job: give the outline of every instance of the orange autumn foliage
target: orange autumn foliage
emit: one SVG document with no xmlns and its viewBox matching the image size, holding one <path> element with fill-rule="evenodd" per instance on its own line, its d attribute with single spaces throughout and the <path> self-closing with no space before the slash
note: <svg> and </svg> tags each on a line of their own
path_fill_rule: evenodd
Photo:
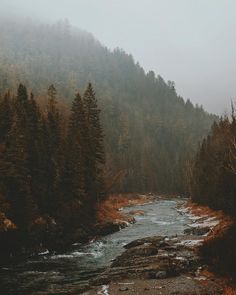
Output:
<svg viewBox="0 0 236 295">
<path fill-rule="evenodd" d="M 103 222 L 109 220 L 113 221 L 114 220 L 120 220 L 129 221 L 131 217 L 124 214 L 119 210 L 122 208 L 134 205 L 140 205 L 151 201 L 153 197 L 149 196 L 136 194 L 130 194 L 114 194 L 110 195 L 107 199 L 100 204 L 97 211 L 97 218 L 98 222 Z"/>
<path fill-rule="evenodd" d="M 6 217 L 5 213 L 1 213 L 0 211 L 0 231 L 4 231 L 13 230 L 17 229 L 16 225 L 9 219 Z"/>
<path fill-rule="evenodd" d="M 208 241 L 220 236 L 221 235 L 234 223 L 234 220 L 230 217 L 226 215 L 220 210 L 216 211 L 212 209 L 207 206 L 197 204 L 190 201 L 186 204 L 187 209 L 188 208 L 189 208 L 192 214 L 203 218 L 207 215 L 209 217 L 215 217 L 219 222 L 219 224 L 215 226 L 214 227 L 211 231 L 209 235 L 204 238 L 205 242 L 209 242 Z"/>
<path fill-rule="evenodd" d="M 227 287 L 224 291 L 224 295 L 236 295 L 236 289 L 235 288 L 231 288 Z"/>
</svg>

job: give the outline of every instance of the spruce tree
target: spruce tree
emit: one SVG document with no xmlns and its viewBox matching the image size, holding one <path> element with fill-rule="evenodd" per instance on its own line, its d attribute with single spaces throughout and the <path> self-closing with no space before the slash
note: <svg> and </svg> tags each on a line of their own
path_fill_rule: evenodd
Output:
<svg viewBox="0 0 236 295">
<path fill-rule="evenodd" d="M 85 190 L 84 185 L 84 151 L 83 144 L 84 146 L 84 141 L 85 125 L 84 127 L 85 120 L 82 101 L 79 92 L 75 98 L 72 104 L 71 113 L 69 119 L 69 123 L 66 141 L 64 145 L 64 159 L 62 167 L 62 173 L 60 181 L 60 190 L 62 197 L 65 201 L 76 199 L 82 201 L 84 201 Z"/>
<path fill-rule="evenodd" d="M 54 212 L 56 203 L 56 197 L 60 175 L 60 159 L 61 137 L 60 120 L 59 113 L 57 107 L 57 99 L 56 95 L 57 93 L 55 88 L 52 84 L 48 89 L 48 99 L 46 121 L 46 127 L 47 131 L 46 142 L 45 141 L 46 146 L 47 158 L 45 170 L 46 171 L 47 179 L 45 179 L 47 188 L 47 203 L 48 211 L 50 214 Z"/>
<path fill-rule="evenodd" d="M 7 189 L 7 193 L 8 197 L 11 202 L 11 212 L 13 219 L 20 225 L 22 229 L 26 230 L 30 225 L 33 220 L 36 210 L 36 203 L 33 194 L 33 181 L 31 167 L 32 167 L 31 158 L 33 148 L 31 144 L 29 128 L 29 113 L 30 113 L 27 89 L 24 85 L 20 84 L 18 90 L 15 105 L 15 111 L 13 117 L 12 125 L 7 138 L 6 147 L 6 151 L 4 155 L 5 163 L 8 163 L 8 169 L 5 175 L 5 182 Z"/>
<path fill-rule="evenodd" d="M 79 222 L 84 223 L 93 214 L 90 210 L 91 208 L 86 197 L 84 178 L 85 168 L 85 155 L 87 152 L 85 149 L 86 145 L 85 144 L 86 141 L 85 136 L 87 132 L 85 118 L 84 109 L 81 97 L 78 92 L 73 102 L 69 119 L 68 134 L 67 132 L 66 142 L 64 145 L 64 154 L 63 163 L 61 167 L 60 188 L 60 194 L 63 208 L 67 208 L 67 218 L 66 222 L 69 222 L 73 226 Z"/>
<path fill-rule="evenodd" d="M 9 92 L 5 94 L 3 98 L 0 97 L 0 143 L 3 143 L 6 139 L 6 137 L 11 127 L 12 116 L 11 103 L 10 98 L 10 94 Z"/>
<path fill-rule="evenodd" d="M 91 83 L 89 83 L 83 97 L 84 106 L 85 112 L 85 116 L 87 128 L 87 154 L 86 161 L 85 182 L 86 190 L 89 194 L 91 198 L 97 201 L 102 198 L 104 189 L 103 170 L 105 162 L 104 148 L 103 141 L 103 134 L 100 121 L 100 110 L 98 107 L 97 102 L 93 88 Z"/>
</svg>

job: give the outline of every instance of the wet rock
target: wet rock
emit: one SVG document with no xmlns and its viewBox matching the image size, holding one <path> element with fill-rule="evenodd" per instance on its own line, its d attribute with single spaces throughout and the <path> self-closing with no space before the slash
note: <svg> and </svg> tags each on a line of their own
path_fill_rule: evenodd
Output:
<svg viewBox="0 0 236 295">
<path fill-rule="evenodd" d="M 200 236 L 204 235 L 210 231 L 211 230 L 210 227 L 190 227 L 192 228 L 188 228 L 184 230 L 184 234 L 189 235 L 193 235 Z"/>
<path fill-rule="evenodd" d="M 108 221 L 109 222 L 105 222 L 97 225 L 96 228 L 96 232 L 98 236 L 102 236 L 110 234 L 116 232 L 120 230 L 121 226 L 120 224 L 114 222 Z"/>
<path fill-rule="evenodd" d="M 147 244 L 141 245 L 141 246 L 129 249 L 129 251 L 127 253 L 131 255 L 144 256 L 149 256 L 154 255 L 158 253 L 158 249 L 150 243 L 145 243 Z"/>
<path fill-rule="evenodd" d="M 165 241 L 160 241 L 158 246 L 161 248 L 166 248 L 170 246 L 170 244 Z"/>
<path fill-rule="evenodd" d="M 126 266 L 135 265 L 141 263 L 142 265 L 142 259 L 144 259 L 144 264 L 146 260 L 147 262 L 147 258 L 157 254 L 158 253 L 158 249 L 156 247 L 149 243 L 143 245 L 128 249 L 121 255 L 116 258 L 112 264 L 112 267 Z M 141 262 L 140 260 L 141 258 Z"/>
<path fill-rule="evenodd" d="M 165 271 L 159 271 L 155 274 L 155 278 L 159 279 L 163 279 L 167 278 L 167 272 Z"/>
<path fill-rule="evenodd" d="M 101 275 L 97 277 L 97 278 L 90 281 L 90 285 L 91 284 L 95 286 L 104 285 L 109 283 L 110 282 L 110 278 L 107 278 L 109 277 L 105 274 L 106 275 Z"/>
<path fill-rule="evenodd" d="M 78 241 L 82 243 L 88 241 L 90 235 L 89 234 L 85 229 L 81 228 L 79 229 L 77 229 L 72 233 L 70 239 L 71 237 L 71 241 Z"/>
<path fill-rule="evenodd" d="M 131 211 L 127 214 L 134 215 L 138 215 L 142 216 L 146 213 L 144 211 L 140 210 L 134 210 L 136 211 Z"/>
<path fill-rule="evenodd" d="M 126 250 L 114 260 L 110 267 L 101 275 L 101 280 L 97 280 L 104 282 L 104 275 L 105 277 L 105 281 L 110 278 L 110 281 L 117 281 L 128 278 L 131 279 L 164 279 L 178 276 L 184 273 L 189 273 L 193 271 L 196 271 L 199 266 L 199 258 L 196 252 L 192 249 L 184 246 L 181 243 L 186 240 L 187 235 L 184 235 L 176 237 L 171 237 L 167 240 L 163 237 L 158 236 L 140 239 L 132 242 L 125 246 Z"/>
<path fill-rule="evenodd" d="M 160 242 L 164 240 L 164 237 L 158 236 L 154 237 L 150 237 L 146 238 L 138 239 L 124 246 L 124 248 L 128 249 L 136 247 L 142 245 L 146 243 L 149 243 L 155 246 L 159 246 Z"/>
<path fill-rule="evenodd" d="M 158 254 L 161 255 L 168 255 L 168 252 L 166 250 L 160 249 L 159 251 L 158 249 Z"/>
<path fill-rule="evenodd" d="M 164 247 L 164 250 L 169 252 L 176 251 L 180 248 L 181 247 L 179 247 L 176 245 L 170 245 L 172 246 L 168 246 Z"/>
<path fill-rule="evenodd" d="M 119 291 L 124 292 L 124 291 L 128 291 L 130 289 L 127 287 L 121 287 L 120 286 Z"/>
</svg>

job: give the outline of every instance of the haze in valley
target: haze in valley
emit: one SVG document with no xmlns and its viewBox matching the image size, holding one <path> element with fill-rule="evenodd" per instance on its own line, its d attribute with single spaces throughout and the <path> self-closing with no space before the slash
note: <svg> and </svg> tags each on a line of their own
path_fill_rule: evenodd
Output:
<svg viewBox="0 0 236 295">
<path fill-rule="evenodd" d="M 20 17 L 36 19 L 49 22 L 67 18 L 72 25 L 77 26 L 90 32 L 105 45 L 111 49 L 119 47 L 132 54 L 136 60 L 147 70 L 153 70 L 168 80 L 175 81 L 177 92 L 185 98 L 189 98 L 195 103 L 202 104 L 207 111 L 223 114 L 230 105 L 230 99 L 235 100 L 236 96 L 236 42 L 235 38 L 236 30 L 236 20 L 235 16 L 236 4 L 235 0 L 137 0 L 43 0 L 39 1 L 27 0 L 0 0 L 0 11 L 3 16 Z"/>
</svg>

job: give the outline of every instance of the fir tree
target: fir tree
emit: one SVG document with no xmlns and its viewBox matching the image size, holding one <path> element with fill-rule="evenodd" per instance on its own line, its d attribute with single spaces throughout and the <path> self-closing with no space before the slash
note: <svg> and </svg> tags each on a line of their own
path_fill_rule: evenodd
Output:
<svg viewBox="0 0 236 295">
<path fill-rule="evenodd" d="M 65 154 L 62 170 L 62 174 L 60 183 L 61 189 L 60 191 L 64 193 L 64 198 L 67 200 L 78 199 L 76 200 L 84 201 L 85 192 L 84 181 L 84 170 L 85 162 L 84 158 L 85 150 L 84 148 L 85 144 L 85 132 L 86 134 L 85 118 L 82 100 L 80 95 L 78 92 L 72 104 L 71 112 L 69 120 L 68 132 L 64 152 L 64 156 Z"/>
<path fill-rule="evenodd" d="M 103 134 L 100 121 L 100 111 L 97 105 L 97 102 L 93 88 L 91 83 L 89 83 L 83 97 L 85 113 L 86 124 L 88 129 L 87 140 L 87 156 L 86 161 L 85 182 L 86 190 L 92 198 L 99 200 L 102 196 L 104 188 L 103 177 L 103 170 L 105 162 L 104 150 L 103 141 Z"/>
<path fill-rule="evenodd" d="M 5 94 L 3 98 L 0 97 L 0 143 L 2 143 L 4 142 L 9 131 L 11 127 L 12 116 L 11 103 L 10 98 L 10 94 L 9 92 Z"/>
<path fill-rule="evenodd" d="M 31 168 L 33 164 L 31 156 L 33 153 L 34 148 L 32 146 L 31 135 L 29 131 L 29 116 L 30 112 L 27 89 L 24 85 L 20 84 L 18 88 L 15 111 L 12 124 L 6 142 L 5 163 L 8 163 L 8 170 L 5 175 L 5 181 L 7 189 L 7 194 L 11 202 L 11 212 L 14 219 L 25 229 L 29 226 L 33 219 L 36 208 L 35 202 L 33 194 L 32 173 Z"/>
<path fill-rule="evenodd" d="M 58 110 L 56 105 L 57 105 L 56 91 L 55 86 L 51 85 L 48 90 L 48 102 L 47 107 L 46 126 L 47 130 L 46 143 L 45 141 L 46 146 L 47 158 L 45 170 L 46 171 L 47 179 L 45 179 L 47 186 L 48 206 L 48 212 L 51 213 L 54 211 L 54 206 L 56 206 L 56 196 L 60 174 L 60 156 L 61 140 L 60 119 Z"/>
</svg>

